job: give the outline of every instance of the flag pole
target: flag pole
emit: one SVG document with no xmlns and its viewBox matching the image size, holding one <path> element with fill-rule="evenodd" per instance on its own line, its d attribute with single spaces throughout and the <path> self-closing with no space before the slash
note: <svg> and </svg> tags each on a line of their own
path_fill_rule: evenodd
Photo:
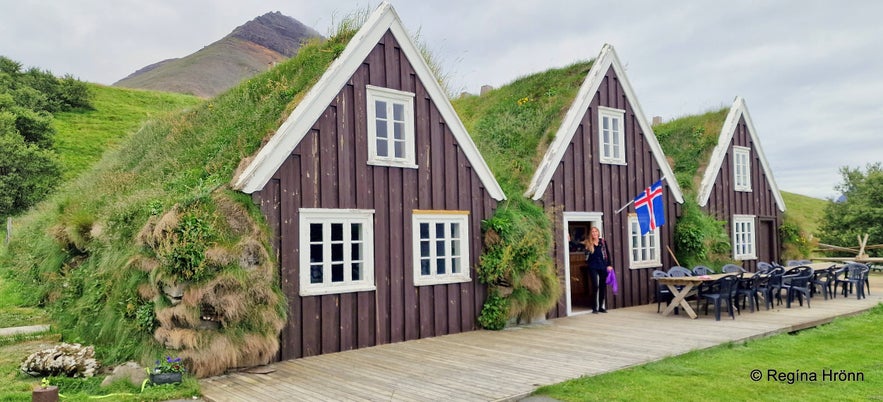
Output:
<svg viewBox="0 0 883 402">
<path fill-rule="evenodd" d="M 619 213 L 630 205 L 634 203 L 634 199 L 633 199 L 624 205 L 616 211 L 615 210 L 615 214 L 619 214 Z M 658 181 L 662 181 L 665 180 L 665 176 L 664 176 Z"/>
</svg>

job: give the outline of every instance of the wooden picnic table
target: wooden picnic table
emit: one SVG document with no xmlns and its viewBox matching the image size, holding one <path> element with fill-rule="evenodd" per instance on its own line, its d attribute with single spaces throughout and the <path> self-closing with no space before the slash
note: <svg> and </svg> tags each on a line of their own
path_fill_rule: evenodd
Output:
<svg viewBox="0 0 883 402">
<path fill-rule="evenodd" d="M 654 278 L 658 283 L 666 285 L 669 289 L 674 297 L 672 301 L 662 313 L 664 315 L 671 315 L 676 307 L 680 307 L 693 319 L 699 318 L 697 314 L 686 300 L 686 298 L 695 287 L 705 282 L 712 282 L 722 277 L 735 274 L 729 273 L 719 274 L 677 277 L 664 277 Z"/>
</svg>

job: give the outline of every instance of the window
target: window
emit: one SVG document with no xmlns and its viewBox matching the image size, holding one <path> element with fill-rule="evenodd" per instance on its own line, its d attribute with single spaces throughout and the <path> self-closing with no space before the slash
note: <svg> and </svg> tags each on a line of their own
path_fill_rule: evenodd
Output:
<svg viewBox="0 0 883 402">
<path fill-rule="evenodd" d="M 639 268 L 656 267 L 661 266 L 660 252 L 659 247 L 659 229 L 657 228 L 647 234 L 642 236 L 638 219 L 636 214 L 630 214 L 628 219 L 629 231 L 630 268 Z"/>
<path fill-rule="evenodd" d="M 415 155 L 414 108 L 414 94 L 385 88 L 378 87 L 367 85 L 368 146 L 369 150 L 368 159 L 368 164 L 416 168 Z"/>
<path fill-rule="evenodd" d="M 755 242 L 755 216 L 751 215 L 733 215 L 733 239 L 734 259 L 739 260 L 745 260 L 756 259 Z"/>
<path fill-rule="evenodd" d="M 374 274 L 373 210 L 331 209 L 305 209 L 300 209 L 300 295 L 305 296 L 375 290 Z"/>
<path fill-rule="evenodd" d="M 624 144 L 624 110 L 615 109 L 604 107 L 599 107 L 599 126 L 600 162 L 611 164 L 626 164 Z"/>
<path fill-rule="evenodd" d="M 733 158 L 734 186 L 735 190 L 748 192 L 752 191 L 751 185 L 750 162 L 750 148 L 734 146 L 733 149 L 734 160 Z"/>
<path fill-rule="evenodd" d="M 470 281 L 469 264 L 469 244 L 468 211 L 415 211 L 413 215 L 414 271 L 414 286 L 464 282 Z"/>
</svg>

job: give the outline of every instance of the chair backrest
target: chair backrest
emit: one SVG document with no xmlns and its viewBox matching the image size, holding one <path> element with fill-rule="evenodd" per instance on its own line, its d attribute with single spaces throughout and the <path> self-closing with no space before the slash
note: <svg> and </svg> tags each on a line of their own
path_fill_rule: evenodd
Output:
<svg viewBox="0 0 883 402">
<path fill-rule="evenodd" d="M 743 268 L 737 265 L 733 264 L 727 264 L 723 266 L 722 271 L 724 273 L 741 273 L 746 272 Z"/>
<path fill-rule="evenodd" d="M 732 294 L 737 291 L 739 277 L 736 275 L 726 275 L 712 282 L 709 286 L 710 291 L 706 293 Z"/>
<path fill-rule="evenodd" d="M 799 261 L 800 265 L 807 265 L 812 264 L 812 261 L 810 260 L 801 260 Z"/>
<path fill-rule="evenodd" d="M 863 280 L 865 276 L 869 271 L 869 267 L 867 265 L 859 263 L 849 263 L 847 266 L 847 278 L 855 280 Z"/>
<path fill-rule="evenodd" d="M 792 287 L 803 288 L 807 287 L 814 274 L 814 270 L 810 267 L 806 266 L 800 266 L 796 268 L 789 271 L 794 273 L 785 276 L 790 277 L 790 284 Z"/>
<path fill-rule="evenodd" d="M 788 266 L 788 267 L 801 265 L 801 261 L 799 260 L 788 260 L 785 265 Z"/>
<path fill-rule="evenodd" d="M 684 267 L 680 266 L 675 266 L 670 268 L 668 272 L 669 276 L 674 277 L 676 277 L 693 276 L 692 272 L 688 269 Z"/>
<path fill-rule="evenodd" d="M 757 265 L 757 272 L 761 273 L 765 273 L 774 267 L 770 263 L 764 262 L 758 262 Z"/>
<path fill-rule="evenodd" d="M 652 273 L 653 278 L 668 277 L 669 277 L 669 274 L 664 271 L 658 270 L 654 270 Z"/>
<path fill-rule="evenodd" d="M 714 274 L 714 271 L 708 267 L 703 265 L 697 265 L 699 266 L 695 266 L 692 270 L 693 274 L 698 276 L 703 275 L 707 275 Z"/>
<path fill-rule="evenodd" d="M 775 266 L 766 274 L 769 278 L 767 282 L 768 286 L 775 287 L 781 287 L 785 270 L 784 267 L 779 266 Z"/>
</svg>

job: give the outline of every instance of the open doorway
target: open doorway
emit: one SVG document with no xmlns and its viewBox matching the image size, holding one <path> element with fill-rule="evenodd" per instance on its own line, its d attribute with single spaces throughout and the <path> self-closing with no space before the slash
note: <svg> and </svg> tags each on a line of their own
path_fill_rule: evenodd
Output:
<svg viewBox="0 0 883 402">
<path fill-rule="evenodd" d="M 593 290 L 588 275 L 585 258 L 584 247 L 581 243 L 587 238 L 592 227 L 597 227 L 604 233 L 602 225 L 602 213 L 590 212 L 563 212 L 563 234 L 562 249 L 564 250 L 565 274 L 565 294 L 567 315 L 583 314 L 591 311 L 593 302 L 592 296 Z"/>
</svg>

